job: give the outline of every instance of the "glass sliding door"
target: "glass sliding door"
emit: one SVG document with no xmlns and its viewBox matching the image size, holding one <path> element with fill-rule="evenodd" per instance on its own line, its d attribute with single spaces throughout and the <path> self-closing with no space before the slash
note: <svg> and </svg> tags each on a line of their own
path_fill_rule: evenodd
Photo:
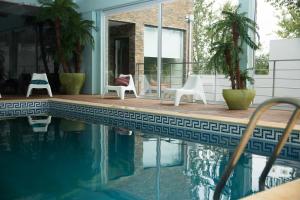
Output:
<svg viewBox="0 0 300 200">
<path fill-rule="evenodd" d="M 162 85 L 162 89 L 167 87 L 178 88 L 182 87 L 186 79 L 188 72 L 190 71 L 188 63 L 191 61 L 191 46 L 192 41 L 191 26 L 190 22 L 188 18 L 193 15 L 193 10 L 194 0 L 175 0 L 173 1 L 169 1 L 162 4 L 162 23 L 163 27 L 162 36 L 162 76 L 161 81 Z"/>
<path fill-rule="evenodd" d="M 157 95 L 157 50 L 157 36 L 150 33 L 147 28 L 150 27 L 157 27 L 158 23 L 158 17 L 159 9 L 158 4 L 142 6 L 126 7 L 119 10 L 111 11 L 106 15 L 107 31 L 106 30 L 107 38 L 107 53 L 106 57 L 107 61 L 107 66 L 106 70 L 107 74 L 107 84 L 112 85 L 116 85 L 116 79 L 121 74 L 130 74 L 133 76 L 136 89 L 139 96 L 152 97 L 156 97 Z M 151 57 L 150 61 L 144 58 L 149 55 Z"/>
</svg>

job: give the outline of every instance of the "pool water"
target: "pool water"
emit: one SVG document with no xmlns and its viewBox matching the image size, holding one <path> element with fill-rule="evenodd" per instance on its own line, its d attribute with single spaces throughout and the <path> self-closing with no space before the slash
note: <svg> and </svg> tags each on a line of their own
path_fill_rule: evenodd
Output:
<svg viewBox="0 0 300 200">
<path fill-rule="evenodd" d="M 0 120 L 0 200 L 19 199 L 76 199 L 127 200 L 165 200 L 212 199 L 215 187 L 219 180 L 220 176 L 232 154 L 231 150 L 212 145 L 188 142 L 170 138 L 162 138 L 154 134 L 147 134 L 118 127 L 111 127 L 98 124 L 92 124 L 60 118 L 32 117 L 34 118 L 20 118 L 5 120 Z M 266 157 L 249 153 L 244 153 L 238 165 L 234 171 L 223 191 L 222 199 L 237 199 L 258 191 L 258 178 L 266 162 Z M 295 161 L 279 159 L 274 166 L 268 176 L 266 182 L 267 187 L 272 187 L 300 177 L 300 163 Z"/>
</svg>

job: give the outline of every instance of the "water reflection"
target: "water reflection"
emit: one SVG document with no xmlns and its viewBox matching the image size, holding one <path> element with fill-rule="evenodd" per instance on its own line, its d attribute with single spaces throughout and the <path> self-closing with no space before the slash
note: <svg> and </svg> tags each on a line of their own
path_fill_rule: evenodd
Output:
<svg viewBox="0 0 300 200">
<path fill-rule="evenodd" d="M 29 123 L 31 127 L 32 125 L 33 132 L 46 132 L 48 131 L 48 127 L 51 122 L 52 116 L 29 116 L 27 117 L 28 119 L 28 123 Z"/>
<path fill-rule="evenodd" d="M 82 122 L 50 117 L 47 131 L 40 135 L 41 131 L 35 132 L 28 119 L 20 119 L 0 121 L 1 132 L 0 137 L 0 199 L 11 199 L 26 198 L 43 199 L 47 198 L 58 199 L 139 199 L 211 199 L 216 185 L 232 152 L 230 150 L 210 145 L 204 145 L 151 135 L 116 127 L 110 127 L 102 125 L 88 124 Z M 222 196 L 223 199 L 236 199 L 258 190 L 258 178 L 266 161 L 266 157 L 245 153 L 239 163 L 236 169 L 230 178 Z M 277 185 L 300 176 L 299 164 L 280 160 L 281 163 L 274 167 L 268 177 L 266 182 L 269 187 Z M 32 118 L 33 122 L 40 119 Z"/>
</svg>

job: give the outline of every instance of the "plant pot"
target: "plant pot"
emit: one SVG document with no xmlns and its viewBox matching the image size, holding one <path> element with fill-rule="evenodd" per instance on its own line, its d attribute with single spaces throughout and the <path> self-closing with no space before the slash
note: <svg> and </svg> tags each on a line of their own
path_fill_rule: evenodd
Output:
<svg viewBox="0 0 300 200">
<path fill-rule="evenodd" d="M 225 100 L 227 105 L 230 110 L 246 110 L 248 109 L 250 104 L 253 100 L 255 96 L 256 93 L 255 90 L 249 89 L 242 89 L 236 90 L 238 89 L 232 90 L 234 89 L 223 89 L 223 97 Z"/>
<path fill-rule="evenodd" d="M 64 93 L 71 95 L 78 95 L 80 92 L 82 88 L 85 81 L 85 74 L 83 73 L 61 73 L 59 76 L 60 82 L 63 89 Z"/>
</svg>

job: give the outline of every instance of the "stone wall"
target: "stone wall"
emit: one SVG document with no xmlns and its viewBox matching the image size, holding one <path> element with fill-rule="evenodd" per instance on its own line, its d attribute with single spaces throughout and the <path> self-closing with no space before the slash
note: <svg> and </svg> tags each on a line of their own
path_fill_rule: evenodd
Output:
<svg viewBox="0 0 300 200">
<path fill-rule="evenodd" d="M 135 26 L 135 43 L 134 41 L 135 49 L 135 63 L 144 63 L 144 27 L 148 25 L 151 26 L 157 26 L 158 22 L 158 6 L 152 6 L 154 7 L 149 7 L 142 9 L 132 11 L 115 15 L 109 17 L 109 20 L 123 22 L 133 23 Z M 187 61 L 186 55 L 187 51 L 188 34 L 189 36 L 188 29 L 188 24 L 185 18 L 187 15 L 192 14 L 193 10 L 193 0 L 176 0 L 171 2 L 163 3 L 163 27 L 167 28 L 171 28 L 183 30 L 185 34 L 184 35 L 185 39 L 184 42 L 185 53 L 184 54 L 184 61 Z M 144 66 L 141 65 L 139 69 L 135 69 L 135 72 L 140 69 L 139 73 L 142 74 Z"/>
</svg>

